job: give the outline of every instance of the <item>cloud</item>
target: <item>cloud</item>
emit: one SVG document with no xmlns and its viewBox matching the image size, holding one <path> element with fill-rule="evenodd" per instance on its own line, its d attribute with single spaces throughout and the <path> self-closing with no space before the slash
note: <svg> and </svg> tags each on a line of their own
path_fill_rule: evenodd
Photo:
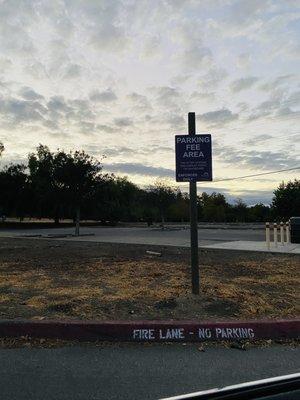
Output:
<svg viewBox="0 0 300 400">
<path fill-rule="evenodd" d="M 233 81 L 230 86 L 231 86 L 231 90 L 234 92 L 239 92 L 250 88 L 260 79 L 257 77 L 245 77 L 247 78 L 243 78 Z"/>
<path fill-rule="evenodd" d="M 300 118 L 300 111 L 294 111 L 289 107 L 282 107 L 276 112 L 275 116 L 281 118 L 288 118 L 289 120 L 292 118 L 296 118 L 296 119 Z"/>
<path fill-rule="evenodd" d="M 278 118 L 282 117 L 299 118 L 300 112 L 298 108 L 300 104 L 300 91 L 293 92 L 288 94 L 287 90 L 274 90 L 268 99 L 252 109 L 248 119 L 250 121 L 256 120 L 260 118 L 267 117 L 273 117 Z"/>
<path fill-rule="evenodd" d="M 271 190 L 242 190 L 237 194 L 239 195 L 235 195 L 232 193 L 227 193 L 226 197 L 228 198 L 229 203 L 234 203 L 234 201 L 237 197 L 242 199 L 248 206 L 251 206 L 256 204 L 261 203 L 265 205 L 269 205 L 271 203 L 273 196 L 273 191 Z"/>
<path fill-rule="evenodd" d="M 146 59 L 152 58 L 161 55 L 161 39 L 159 35 L 155 35 L 145 39 L 144 43 L 143 44 L 143 48 L 141 56 Z"/>
<path fill-rule="evenodd" d="M 133 92 L 129 94 L 128 93 L 127 98 L 133 103 L 135 111 L 137 109 L 139 109 L 141 111 L 148 111 L 152 109 L 151 103 L 150 102 L 148 98 L 144 95 L 134 92 Z"/>
<path fill-rule="evenodd" d="M 164 153 L 171 153 L 174 151 L 173 147 L 161 146 L 152 145 L 148 146 L 145 146 L 136 148 L 136 146 L 132 148 L 131 148 L 127 146 L 111 147 L 103 148 L 103 154 L 110 157 L 116 157 L 125 156 L 127 160 L 129 156 L 135 156 L 140 155 L 144 157 L 150 154 L 159 153 L 159 154 Z M 119 164 L 123 165 L 123 163 Z"/>
<path fill-rule="evenodd" d="M 115 125 L 117 125 L 119 127 L 125 127 L 132 126 L 133 124 L 133 122 L 131 118 L 127 117 L 122 117 L 118 118 L 115 118 L 114 121 Z"/>
<path fill-rule="evenodd" d="M 235 120 L 239 118 L 238 114 L 236 114 L 232 113 L 229 109 L 221 109 L 219 110 L 213 111 L 202 114 L 201 114 L 199 118 L 205 122 L 215 124 L 224 124 Z"/>
<path fill-rule="evenodd" d="M 214 92 L 201 92 L 195 91 L 190 95 L 191 99 L 199 99 L 211 101 L 215 100 L 216 97 Z"/>
<path fill-rule="evenodd" d="M 85 41 L 85 46 L 89 45 L 97 51 L 109 53 L 122 52 L 129 41 L 126 28 L 126 17 L 124 5 L 122 1 L 103 0 L 99 1 L 93 0 L 86 0 L 83 2 L 79 0 L 64 1 L 61 7 L 55 3 L 56 7 L 53 7 L 51 11 L 52 15 L 51 21 L 60 21 L 61 25 L 55 24 L 56 31 L 65 36 L 65 32 L 70 32 L 70 26 L 72 31 L 76 28 L 80 27 L 80 40 Z M 58 18 L 58 10 L 62 11 L 62 15 Z M 65 23 L 67 19 L 67 26 Z"/>
<path fill-rule="evenodd" d="M 129 40 L 123 19 L 125 16 L 122 2 L 120 1 L 103 0 L 100 2 L 88 0 L 79 8 L 84 12 L 87 19 L 87 25 L 89 28 L 93 27 L 92 32 L 93 32 L 90 39 L 90 43 L 94 48 L 111 53 L 118 52 L 123 52 L 128 44 Z"/>
<path fill-rule="evenodd" d="M 69 112 L 73 109 L 68 105 L 63 96 L 52 96 L 49 101 L 48 100 L 47 106 L 49 110 L 50 111 L 61 114 Z"/>
<path fill-rule="evenodd" d="M 198 79 L 198 83 L 202 90 L 216 90 L 217 87 L 228 77 L 228 73 L 225 69 L 214 66 L 208 70 L 208 72 L 203 75 Z"/>
<path fill-rule="evenodd" d="M 107 89 L 107 90 L 100 92 L 97 90 L 94 91 L 90 93 L 89 98 L 94 102 L 101 102 L 106 103 L 111 102 L 116 100 L 117 98 L 116 94 L 110 89 Z"/>
<path fill-rule="evenodd" d="M 19 92 L 20 96 L 26 100 L 39 100 L 44 99 L 44 97 L 33 90 L 32 88 L 28 87 L 23 87 Z"/>
<path fill-rule="evenodd" d="M 4 121 L 7 123 L 11 122 L 12 123 L 18 124 L 26 122 L 30 123 L 38 121 L 44 121 L 44 114 L 48 111 L 42 104 L 37 101 L 21 100 L 13 98 L 9 98 L 3 99 L 0 98 L 0 114 L 4 117 Z"/>
<path fill-rule="evenodd" d="M 251 58 L 251 54 L 249 53 L 241 53 L 237 58 L 237 66 L 242 69 L 247 68 L 250 66 Z"/>
<path fill-rule="evenodd" d="M 114 127 L 113 129 L 112 127 L 108 125 L 98 124 L 96 127 L 97 130 L 99 131 L 103 131 L 107 133 L 114 133 L 116 131 Z"/>
<path fill-rule="evenodd" d="M 202 67 L 207 67 L 211 65 L 213 59 L 211 50 L 207 47 L 203 46 L 195 45 L 185 50 L 181 56 L 181 61 L 185 69 L 190 70 L 197 70 Z"/>
<path fill-rule="evenodd" d="M 96 124 L 94 122 L 81 120 L 79 123 L 80 128 L 81 132 L 82 133 L 86 134 L 90 134 L 94 132 L 96 127 Z"/>
<path fill-rule="evenodd" d="M 70 79 L 74 79 L 79 77 L 80 76 L 82 71 L 82 67 L 80 65 L 76 64 L 70 64 L 67 68 L 65 74 L 64 73 L 64 78 Z"/>
<path fill-rule="evenodd" d="M 300 106 L 300 91 L 296 91 L 296 92 L 291 93 L 287 99 L 286 98 L 285 104 L 286 106 L 295 107 Z"/>
<path fill-rule="evenodd" d="M 89 132 L 90 133 L 99 131 L 95 122 L 95 116 L 92 111 L 89 101 L 81 99 L 75 99 L 73 100 L 67 99 L 63 96 L 51 96 L 48 100 L 34 90 L 34 89 L 27 87 L 23 87 L 17 91 L 18 97 L 8 95 L 0 97 L 0 111 L 2 127 L 10 131 L 17 130 L 20 124 L 31 129 L 33 122 L 36 129 L 41 128 L 40 133 L 45 132 L 45 128 L 53 131 L 74 129 L 83 133 Z"/>
<path fill-rule="evenodd" d="M 236 105 L 238 108 L 240 112 L 248 111 L 250 106 L 249 105 L 249 104 L 245 102 L 241 102 Z"/>
<path fill-rule="evenodd" d="M 170 99 L 174 99 L 179 97 L 180 95 L 177 89 L 169 86 L 162 86 L 160 87 L 154 87 L 149 90 L 153 91 L 156 95 L 158 100 L 159 100 L 162 102 L 169 101 Z"/>
<path fill-rule="evenodd" d="M 233 5 L 231 9 L 231 14 L 232 20 L 233 20 L 238 24 L 244 24 L 249 21 L 253 20 L 253 18 L 257 18 L 270 4 L 271 2 L 268 0 L 264 2 L 260 0 L 252 0 L 250 1 L 238 1 L 233 3 Z"/>
<path fill-rule="evenodd" d="M 240 198 L 249 206 L 261 203 L 268 205 L 270 204 L 273 196 L 273 190 L 256 190 L 258 189 L 249 190 L 241 189 L 237 191 L 232 191 L 228 189 L 221 186 L 206 187 L 201 185 L 201 193 L 199 193 L 199 189 L 197 194 L 200 194 L 204 192 L 211 194 L 214 192 L 222 193 L 230 204 L 235 204 L 236 198 Z M 200 190 L 200 185 L 199 188 Z"/>
<path fill-rule="evenodd" d="M 171 128 L 176 129 L 183 129 L 185 124 L 185 120 L 182 116 L 174 114 L 172 114 L 166 117 L 166 119 L 167 123 L 169 124 Z"/>
<path fill-rule="evenodd" d="M 257 136 L 256 136 L 248 140 L 243 142 L 244 145 L 253 145 L 253 143 L 257 144 L 260 143 L 264 143 L 266 140 L 273 139 L 273 136 L 272 136 L 268 134 L 262 134 Z"/>
<path fill-rule="evenodd" d="M 154 87 L 149 88 L 149 92 L 153 94 L 155 98 L 155 102 L 157 107 L 165 109 L 174 113 L 179 112 L 181 108 L 185 103 L 185 99 L 182 94 L 181 91 L 176 88 L 169 86 L 160 86 Z"/>
<path fill-rule="evenodd" d="M 128 39 L 124 31 L 119 27 L 106 22 L 104 22 L 102 26 L 100 25 L 95 34 L 91 38 L 90 43 L 96 48 L 103 51 L 112 52 L 119 52 L 124 50 L 128 43 Z"/>
<path fill-rule="evenodd" d="M 178 86 L 179 85 L 183 85 L 187 83 L 192 77 L 194 75 L 188 74 L 184 74 L 186 75 L 177 75 L 173 77 L 172 77 L 170 81 L 172 85 Z"/>
<path fill-rule="evenodd" d="M 35 53 L 36 49 L 30 34 L 27 30 L 27 26 L 32 20 L 32 14 L 34 16 L 33 5 L 28 2 L 22 4 L 18 4 L 18 13 L 16 10 L 16 4 L 12 1 L 1 1 L 0 18 L 0 47 L 2 54 L 8 55 L 11 57 L 20 56 L 25 56 L 27 57 Z M 22 19 L 17 17 L 21 11 L 22 15 Z"/>
<path fill-rule="evenodd" d="M 258 170 L 266 170 L 271 171 L 275 170 L 288 168 L 292 168 L 299 165 L 300 160 L 299 156 L 294 156 L 286 151 L 273 151 L 265 150 L 265 151 L 237 149 L 232 147 L 224 146 L 216 146 L 215 144 L 213 152 L 223 164 L 224 163 L 237 167 L 242 168 L 248 168 Z"/>
<path fill-rule="evenodd" d="M 273 91 L 279 87 L 285 84 L 290 83 L 288 82 L 296 76 L 293 74 L 286 74 L 288 75 L 279 76 L 274 79 L 270 80 L 267 82 L 259 86 L 259 89 L 266 91 Z"/>
<path fill-rule="evenodd" d="M 171 177 L 175 176 L 175 171 L 167 168 L 149 166 L 139 163 L 114 163 L 112 164 L 105 164 L 103 168 L 111 172 L 115 172 L 129 174 L 146 176 Z"/>
<path fill-rule="evenodd" d="M 121 146 L 119 147 L 111 148 L 111 147 L 103 149 L 103 153 L 105 156 L 112 157 L 127 156 L 134 155 L 137 153 L 136 149 L 133 149 L 125 146 Z"/>
<path fill-rule="evenodd" d="M 213 57 L 211 49 L 205 44 L 203 42 L 202 32 L 199 28 L 195 29 L 193 25 L 187 20 L 183 20 L 183 22 L 179 23 L 174 30 L 174 36 L 181 45 L 182 46 L 177 46 L 177 52 L 174 57 L 177 62 L 182 65 L 182 68 L 186 71 L 196 71 L 200 68 L 207 68 L 213 64 Z"/>
<path fill-rule="evenodd" d="M 2 72 L 2 73 L 8 69 L 12 67 L 12 63 L 11 59 L 3 57 L 1 58 L 0 59 L 0 68 Z"/>
</svg>

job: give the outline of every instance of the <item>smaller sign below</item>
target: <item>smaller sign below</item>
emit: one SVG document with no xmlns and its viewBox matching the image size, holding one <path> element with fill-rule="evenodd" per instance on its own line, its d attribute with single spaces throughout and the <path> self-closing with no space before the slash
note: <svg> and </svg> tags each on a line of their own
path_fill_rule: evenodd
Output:
<svg viewBox="0 0 300 400">
<path fill-rule="evenodd" d="M 212 181 L 212 143 L 210 134 L 199 134 L 195 135 L 176 135 L 175 138 L 176 162 L 176 182 L 183 182 Z"/>
</svg>

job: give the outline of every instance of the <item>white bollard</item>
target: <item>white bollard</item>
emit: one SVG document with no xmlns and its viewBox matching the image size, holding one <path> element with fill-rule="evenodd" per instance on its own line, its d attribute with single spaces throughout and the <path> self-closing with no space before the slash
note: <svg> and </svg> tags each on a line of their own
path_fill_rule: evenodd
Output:
<svg viewBox="0 0 300 400">
<path fill-rule="evenodd" d="M 288 221 L 286 224 L 286 241 L 288 245 L 290 242 L 290 225 Z"/>
<path fill-rule="evenodd" d="M 281 245 L 284 245 L 284 223 L 282 222 L 280 222 L 280 237 Z"/>
<path fill-rule="evenodd" d="M 277 249 L 278 245 L 278 234 L 277 227 L 277 223 L 274 223 L 274 245 Z"/>
<path fill-rule="evenodd" d="M 270 223 L 268 222 L 267 221 L 265 225 L 266 227 L 266 244 L 269 251 L 270 249 Z"/>
</svg>

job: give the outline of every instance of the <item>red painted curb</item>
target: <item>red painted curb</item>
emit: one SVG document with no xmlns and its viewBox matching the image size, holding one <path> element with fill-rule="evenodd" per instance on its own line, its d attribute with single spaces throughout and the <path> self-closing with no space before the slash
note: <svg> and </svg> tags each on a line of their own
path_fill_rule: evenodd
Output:
<svg viewBox="0 0 300 400">
<path fill-rule="evenodd" d="M 155 320 L 149 321 L 145 320 L 141 321 L 85 321 L 75 320 L 69 321 L 45 320 L 41 321 L 29 320 L 4 320 L 0 321 L 0 337 L 12 337 L 29 336 L 35 338 L 47 338 L 67 340 L 102 341 L 159 342 L 168 342 L 172 341 L 181 342 L 191 342 L 233 340 L 235 341 L 243 339 L 251 340 L 262 339 L 296 339 L 300 337 L 300 319 L 294 319 L 292 320 L 278 320 L 210 322 L 184 321 L 163 321 Z"/>
</svg>

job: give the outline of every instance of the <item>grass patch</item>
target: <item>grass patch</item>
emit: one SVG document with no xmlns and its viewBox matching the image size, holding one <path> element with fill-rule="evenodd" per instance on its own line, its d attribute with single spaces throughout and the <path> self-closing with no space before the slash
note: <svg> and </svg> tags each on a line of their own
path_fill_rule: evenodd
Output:
<svg viewBox="0 0 300 400">
<path fill-rule="evenodd" d="M 152 258 L 145 253 L 146 246 L 129 246 L 45 241 L 45 240 L 0 239 L 0 318 L 21 318 L 112 319 L 199 319 L 203 320 L 224 319 L 291 318 L 299 315 L 300 258 L 296 256 L 269 255 L 224 251 L 209 251 L 201 252 L 200 261 L 201 296 L 190 295 L 190 270 L 187 250 L 162 248 L 162 258 Z"/>
</svg>

